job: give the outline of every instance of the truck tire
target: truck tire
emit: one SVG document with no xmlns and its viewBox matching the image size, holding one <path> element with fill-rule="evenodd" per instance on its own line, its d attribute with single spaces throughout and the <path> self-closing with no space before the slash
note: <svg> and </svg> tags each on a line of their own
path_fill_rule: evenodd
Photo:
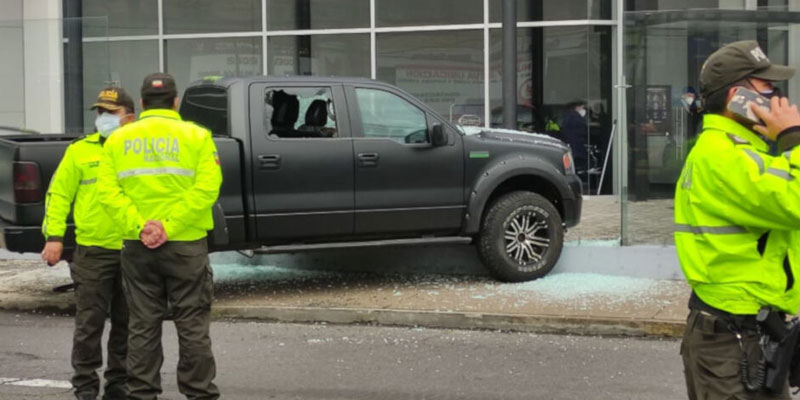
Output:
<svg viewBox="0 0 800 400">
<path fill-rule="evenodd" d="M 564 230 L 561 218 L 557 210 L 547 199 L 535 193 L 523 191 L 517 191 L 506 194 L 493 202 L 485 215 L 479 235 L 478 245 L 478 253 L 482 261 L 494 277 L 502 281 L 511 282 L 518 282 L 538 279 L 552 270 L 559 258 L 563 246 Z"/>
</svg>

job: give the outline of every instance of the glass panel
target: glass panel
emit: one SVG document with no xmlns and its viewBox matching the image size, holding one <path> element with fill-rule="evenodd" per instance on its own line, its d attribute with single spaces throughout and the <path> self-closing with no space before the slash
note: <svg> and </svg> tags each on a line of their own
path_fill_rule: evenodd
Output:
<svg viewBox="0 0 800 400">
<path fill-rule="evenodd" d="M 380 27 L 395 26 L 428 25 L 483 23 L 483 0 L 407 0 L 403 1 L 391 0 L 376 0 L 376 25 Z"/>
<path fill-rule="evenodd" d="M 368 33 L 336 35 L 290 36 L 269 37 L 268 42 L 268 73 L 272 75 L 313 75 L 328 76 L 332 75 L 370 77 L 370 50 Z"/>
<path fill-rule="evenodd" d="M 611 19 L 611 0 L 538 0 L 536 1 L 517 1 L 517 21 L 523 22 L 528 21 L 575 20 L 586 19 Z M 503 0 L 490 0 L 490 22 L 502 22 L 502 6 Z"/>
<path fill-rule="evenodd" d="M 625 11 L 681 10 L 690 9 L 703 9 L 714 10 L 718 9 L 739 10 L 744 10 L 754 6 L 757 10 L 782 11 L 789 11 L 789 0 L 759 0 L 752 5 L 748 1 L 738 0 L 661 0 L 657 2 L 649 1 L 625 1 Z"/>
<path fill-rule="evenodd" d="M 265 94 L 265 126 L 270 138 L 276 139 L 283 138 L 330 138 L 338 136 L 335 110 L 331 90 L 324 87 L 310 88 L 282 88 L 268 89 Z"/>
<path fill-rule="evenodd" d="M 577 172 L 584 182 L 584 194 L 597 194 L 611 130 L 611 102 L 610 27 L 577 27 L 519 28 L 517 32 L 517 129 L 530 132 L 546 133 L 564 141 L 572 147 Z M 490 126 L 503 128 L 502 79 L 502 29 L 493 29 L 490 33 L 491 52 L 490 81 L 491 115 Z M 611 193 L 613 175 L 607 170 L 603 180 L 601 193 Z M 580 108 L 586 111 L 585 117 L 579 114 Z M 607 169 L 613 164 L 610 158 Z"/>
<path fill-rule="evenodd" d="M 165 48 L 166 71 L 173 75 L 176 80 L 180 94 L 189 83 L 207 76 L 250 76 L 262 74 L 262 40 L 259 36 L 254 38 L 184 39 L 166 40 Z"/>
<path fill-rule="evenodd" d="M 118 36 L 149 35 L 156 35 L 158 31 L 158 0 L 140 0 L 136 1 L 120 0 L 82 0 L 82 12 L 84 17 L 102 17 L 106 18 L 108 29 L 107 33 L 104 26 L 99 26 L 95 23 L 83 25 L 83 34 L 87 37 Z"/>
<path fill-rule="evenodd" d="M 139 106 L 140 90 L 143 78 L 149 73 L 158 71 L 158 44 L 156 40 L 144 40 L 140 41 L 117 41 L 87 42 L 83 43 L 84 81 L 84 92 L 83 96 L 84 110 L 84 132 L 93 132 L 95 129 L 93 125 L 96 117 L 95 111 L 89 109 L 96 100 L 99 92 L 102 88 L 112 85 L 122 87 L 133 99 L 137 112 L 141 111 Z"/>
<path fill-rule="evenodd" d="M 363 128 L 364 137 L 389 138 L 400 143 L 427 143 L 427 126 L 424 112 L 403 99 L 391 93 L 380 90 L 357 88 L 356 95 Z"/>
<path fill-rule="evenodd" d="M 268 29 L 272 31 L 279 30 L 316 29 L 355 28 L 370 27 L 369 0 L 271 0 L 267 3 Z"/>
<path fill-rule="evenodd" d="M 459 31 L 377 34 L 377 78 L 405 89 L 444 116 L 454 122 L 461 116 L 466 114 L 477 115 L 483 118 L 484 93 L 483 80 L 483 35 L 481 30 Z"/>
<path fill-rule="evenodd" d="M 625 54 L 624 73 L 631 88 L 626 91 L 627 113 L 627 187 L 623 187 L 623 244 L 673 244 L 672 209 L 675 186 L 686 157 L 702 129 L 701 101 L 697 94 L 700 68 L 708 56 L 724 44 L 739 40 L 758 40 L 762 48 L 774 63 L 781 63 L 796 67 L 800 66 L 800 12 L 797 4 L 788 5 L 795 12 L 773 11 L 773 7 L 783 7 L 779 4 L 758 1 L 759 6 L 768 6 L 768 11 L 717 8 L 700 11 L 675 10 L 625 13 Z M 787 83 L 783 82 L 778 85 L 792 99 L 800 98 L 800 81 L 795 77 Z"/>
<path fill-rule="evenodd" d="M 262 30 L 261 11 L 261 0 L 255 0 L 166 0 L 163 1 L 164 29 L 166 34 L 228 32 L 253 32 Z"/>
</svg>

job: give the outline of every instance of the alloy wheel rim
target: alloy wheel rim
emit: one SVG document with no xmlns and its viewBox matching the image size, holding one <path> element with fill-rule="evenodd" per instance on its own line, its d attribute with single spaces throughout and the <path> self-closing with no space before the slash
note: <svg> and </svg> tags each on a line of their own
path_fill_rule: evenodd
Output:
<svg viewBox="0 0 800 400">
<path fill-rule="evenodd" d="M 521 266 L 525 266 L 538 263 L 542 261 L 545 253 L 550 245 L 550 240 L 547 236 L 548 225 L 546 220 L 537 213 L 533 211 L 523 211 L 512 218 L 507 224 L 505 228 L 504 237 L 505 249 L 507 256 Z"/>
</svg>

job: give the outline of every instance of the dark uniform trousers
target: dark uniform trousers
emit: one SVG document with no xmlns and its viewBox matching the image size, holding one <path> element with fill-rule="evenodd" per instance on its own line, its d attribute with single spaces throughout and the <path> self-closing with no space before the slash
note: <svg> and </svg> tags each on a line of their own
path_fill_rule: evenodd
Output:
<svg viewBox="0 0 800 400">
<path fill-rule="evenodd" d="M 101 344 L 106 318 L 110 318 L 111 326 L 107 347 L 107 367 L 104 374 L 105 382 L 105 398 L 124 398 L 126 378 L 126 363 L 128 326 L 128 312 L 121 285 L 120 251 L 91 246 L 90 247 L 78 245 L 70 269 L 72 279 L 75 285 L 76 306 L 75 327 L 71 360 L 74 371 L 72 382 L 76 394 L 99 395 L 100 381 L 96 370 L 103 366 L 103 354 Z"/>
<path fill-rule="evenodd" d="M 122 253 L 123 285 L 130 310 L 130 314 L 127 367 L 129 372 L 128 387 L 130 399 L 156 399 L 161 390 L 160 369 L 163 363 L 163 354 L 161 342 L 163 321 L 169 304 L 179 340 L 179 360 L 177 368 L 178 390 L 189 399 L 219 399 L 219 391 L 213 382 L 216 372 L 209 334 L 210 312 L 213 293 L 213 279 L 208 257 L 207 243 L 205 239 L 189 242 L 169 241 L 157 249 L 150 250 L 139 241 L 125 241 Z"/>
<path fill-rule="evenodd" d="M 728 327 L 728 323 L 720 318 L 707 312 L 692 309 L 688 317 L 681 349 L 689 400 L 722 400 L 733 399 L 750 400 L 773 399 L 790 400 L 788 381 L 781 393 L 774 394 L 762 391 L 754 392 L 747 391 L 741 379 L 740 361 L 743 349 L 747 354 L 751 383 L 755 376 L 757 366 L 761 357 L 758 334 L 753 329 L 740 329 L 743 343 L 741 348 L 735 335 Z"/>
</svg>

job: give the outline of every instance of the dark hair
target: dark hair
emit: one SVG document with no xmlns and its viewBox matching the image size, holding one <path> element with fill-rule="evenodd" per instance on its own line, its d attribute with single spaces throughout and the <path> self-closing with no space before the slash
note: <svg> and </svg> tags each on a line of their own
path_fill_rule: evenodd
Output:
<svg viewBox="0 0 800 400">
<path fill-rule="evenodd" d="M 746 81 L 741 80 L 726 85 L 719 89 L 703 97 L 703 110 L 705 113 L 722 114 L 727 107 L 727 103 L 728 93 L 731 88 L 737 86 L 741 86 Z"/>
<path fill-rule="evenodd" d="M 154 96 L 152 97 L 142 97 L 143 108 L 144 110 L 155 109 L 172 109 L 176 96 Z"/>
</svg>

